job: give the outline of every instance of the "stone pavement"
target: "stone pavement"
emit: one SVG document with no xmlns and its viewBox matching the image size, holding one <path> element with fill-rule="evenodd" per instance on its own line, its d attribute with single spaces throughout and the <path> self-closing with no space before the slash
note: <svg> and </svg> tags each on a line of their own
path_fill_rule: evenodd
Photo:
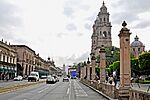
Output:
<svg viewBox="0 0 150 100">
<path fill-rule="evenodd" d="M 150 84 L 142 84 L 136 83 L 132 83 L 131 86 L 132 89 L 136 90 L 150 93 Z"/>
<path fill-rule="evenodd" d="M 150 84 L 144 84 L 136 83 L 132 83 L 131 85 L 131 89 L 140 91 L 150 93 Z M 119 81 L 116 86 L 117 89 L 119 89 Z M 113 83 L 112 83 L 113 85 L 115 84 Z"/>
</svg>

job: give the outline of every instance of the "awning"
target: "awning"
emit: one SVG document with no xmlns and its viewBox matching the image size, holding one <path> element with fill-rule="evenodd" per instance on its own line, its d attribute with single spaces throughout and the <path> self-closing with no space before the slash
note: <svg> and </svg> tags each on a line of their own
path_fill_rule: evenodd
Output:
<svg viewBox="0 0 150 100">
<path fill-rule="evenodd" d="M 4 72 L 4 69 L 2 68 L 0 68 L 0 72 Z"/>
<path fill-rule="evenodd" d="M 36 70 L 38 71 L 35 72 L 39 72 L 40 75 L 45 75 L 49 74 L 49 72 L 43 71 Z"/>
<path fill-rule="evenodd" d="M 7 68 L 3 68 L 4 70 L 4 72 L 8 72 L 8 69 Z"/>
</svg>

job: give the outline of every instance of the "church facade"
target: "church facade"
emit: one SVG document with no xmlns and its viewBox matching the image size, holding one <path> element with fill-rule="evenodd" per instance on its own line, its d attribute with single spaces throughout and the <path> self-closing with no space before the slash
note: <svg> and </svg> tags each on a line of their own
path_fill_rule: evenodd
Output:
<svg viewBox="0 0 150 100">
<path fill-rule="evenodd" d="M 92 40 L 91 53 L 95 54 L 96 57 L 99 53 L 99 50 L 102 46 L 107 47 L 112 47 L 112 43 L 111 32 L 111 23 L 109 19 L 109 15 L 110 15 L 108 11 L 107 13 L 107 6 L 106 8 L 104 1 L 100 9 L 100 11 L 97 16 L 96 20 L 94 21 L 93 28 L 93 32 L 91 38 Z"/>
</svg>

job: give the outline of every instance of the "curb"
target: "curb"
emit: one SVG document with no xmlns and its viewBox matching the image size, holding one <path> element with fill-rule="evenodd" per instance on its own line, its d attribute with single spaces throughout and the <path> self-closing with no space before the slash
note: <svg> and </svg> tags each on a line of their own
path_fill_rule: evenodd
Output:
<svg viewBox="0 0 150 100">
<path fill-rule="evenodd" d="M 117 100 L 119 99 L 115 99 L 111 98 L 100 91 L 85 83 L 80 81 L 81 83 L 87 86 L 96 92 L 100 94 L 104 97 L 109 100 Z"/>
</svg>

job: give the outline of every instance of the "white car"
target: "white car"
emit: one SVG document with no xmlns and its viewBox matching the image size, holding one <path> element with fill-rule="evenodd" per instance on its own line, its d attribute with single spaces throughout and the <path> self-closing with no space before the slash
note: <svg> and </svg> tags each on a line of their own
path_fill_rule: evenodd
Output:
<svg viewBox="0 0 150 100">
<path fill-rule="evenodd" d="M 39 81 L 39 72 L 31 72 L 31 73 L 28 77 L 28 82 L 31 81 L 35 80 L 33 81 L 37 82 L 35 81 Z"/>
<path fill-rule="evenodd" d="M 53 84 L 57 82 L 56 81 L 54 77 L 52 76 L 48 76 L 46 80 L 47 85 L 48 84 L 52 84 L 51 83 Z"/>
<path fill-rule="evenodd" d="M 69 82 L 69 78 L 66 76 L 64 77 L 63 78 L 63 82 L 66 82 L 64 81 Z"/>
<path fill-rule="evenodd" d="M 17 76 L 12 80 L 17 81 L 22 81 L 23 79 L 23 77 L 19 75 L 20 76 Z"/>
</svg>

